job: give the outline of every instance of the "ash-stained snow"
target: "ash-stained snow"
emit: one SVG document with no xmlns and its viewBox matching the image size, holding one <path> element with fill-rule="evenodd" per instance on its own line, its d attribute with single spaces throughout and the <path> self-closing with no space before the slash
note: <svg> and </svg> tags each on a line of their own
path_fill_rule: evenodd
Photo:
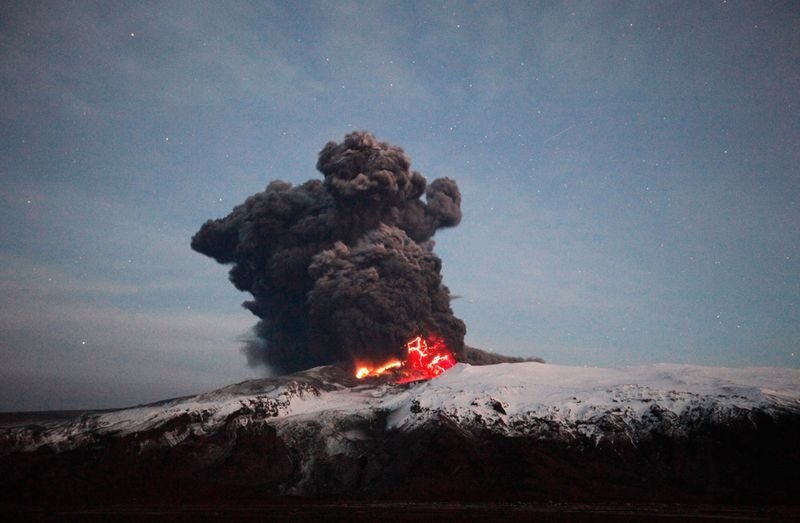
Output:
<svg viewBox="0 0 800 523">
<path fill-rule="evenodd" d="M 674 435 L 701 421 L 723 422 L 729 418 L 741 417 L 754 410 L 772 413 L 789 410 L 800 411 L 800 369 L 750 368 L 740 369 L 661 364 L 622 368 L 587 368 L 528 363 L 524 364 L 502 364 L 489 367 L 458 366 L 436 380 L 421 385 L 417 390 L 409 391 L 409 398 L 396 398 L 397 406 L 390 417 L 390 425 L 401 429 L 411 427 L 432 417 L 444 415 L 466 426 L 478 425 L 511 435 L 539 434 L 545 436 L 582 434 L 598 439 L 616 432 L 630 439 L 651 429 L 665 429 Z"/>
<path fill-rule="evenodd" d="M 469 430 L 489 430 L 509 436 L 532 436 L 544 438 L 624 438 L 634 443 L 654 430 L 679 438 L 698 423 L 746 419 L 754 411 L 770 416 L 788 412 L 800 413 L 800 370 L 771 368 L 724 368 L 661 364 L 621 368 L 586 368 L 534 363 L 517 363 L 476 367 L 460 363 L 434 380 L 403 385 L 356 381 L 327 366 L 284 377 L 249 381 L 204 394 L 75 419 L 0 429 L 0 452 L 31 451 L 46 445 L 54 450 L 65 450 L 92 443 L 100 438 L 141 434 L 143 443 L 174 447 L 188 437 L 214 433 L 226 424 L 269 423 L 288 444 L 302 445 L 308 437 L 318 441 L 314 451 L 329 455 L 348 453 L 348 449 L 371 437 L 369 428 L 379 424 L 382 431 L 409 431 L 446 418 Z"/>
</svg>

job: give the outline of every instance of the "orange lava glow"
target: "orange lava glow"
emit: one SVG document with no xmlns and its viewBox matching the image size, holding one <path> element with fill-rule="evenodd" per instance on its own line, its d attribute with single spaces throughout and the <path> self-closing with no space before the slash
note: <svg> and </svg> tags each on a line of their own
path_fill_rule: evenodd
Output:
<svg viewBox="0 0 800 523">
<path fill-rule="evenodd" d="M 440 375 L 456 363 L 455 357 L 441 338 L 433 336 L 426 338 L 417 336 L 405 344 L 406 354 L 405 362 L 397 359 L 392 359 L 380 366 L 375 367 L 366 365 L 358 365 L 355 376 L 359 379 L 371 377 L 390 376 L 398 383 L 405 383 L 422 380 L 428 380 Z"/>
<path fill-rule="evenodd" d="M 361 366 L 357 368 L 356 374 L 356 378 L 361 379 L 368 377 L 376 377 L 385 374 L 390 370 L 402 367 L 403 364 L 400 360 L 394 359 L 379 367 Z"/>
</svg>

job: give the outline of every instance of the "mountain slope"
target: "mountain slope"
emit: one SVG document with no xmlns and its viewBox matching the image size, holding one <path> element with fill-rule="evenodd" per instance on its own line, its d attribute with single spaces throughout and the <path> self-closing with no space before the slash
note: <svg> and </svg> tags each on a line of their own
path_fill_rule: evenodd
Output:
<svg viewBox="0 0 800 523">
<path fill-rule="evenodd" d="M 1 491 L 33 499 L 43 495 L 68 498 L 80 492 L 109 500 L 132 495 L 180 499 L 210 495 L 272 496 L 297 495 L 409 499 L 642 499 L 788 501 L 800 485 L 800 370 L 760 368 L 733 369 L 675 365 L 654 365 L 615 369 L 583 368 L 531 363 L 518 363 L 476 367 L 460 364 L 434 380 L 401 385 L 374 380 L 361 383 L 335 367 L 321 367 L 289 376 L 247 381 L 212 392 L 134 408 L 0 428 Z"/>
</svg>

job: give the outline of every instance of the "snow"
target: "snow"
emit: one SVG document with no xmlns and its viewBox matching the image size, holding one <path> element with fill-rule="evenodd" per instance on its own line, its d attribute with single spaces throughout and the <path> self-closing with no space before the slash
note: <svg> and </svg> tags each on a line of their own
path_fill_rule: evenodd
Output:
<svg viewBox="0 0 800 523">
<path fill-rule="evenodd" d="M 789 411 L 800 413 L 800 370 L 776 368 L 731 368 L 660 364 L 615 368 L 573 367 L 530 362 L 481 366 L 458 364 L 434 380 L 403 385 L 369 382 L 352 386 L 337 382 L 320 367 L 298 375 L 245 382 L 196 396 L 43 425 L 45 430 L 29 431 L 24 426 L 9 430 L 0 441 L 15 441 L 18 449 L 33 450 L 45 444 L 55 449 L 73 448 L 102 435 L 123 436 L 159 428 L 159 445 L 176 446 L 190 435 L 211 434 L 232 419 L 239 423 L 269 423 L 282 435 L 290 439 L 304 426 L 327 436 L 327 454 L 345 452 L 351 443 L 369 437 L 357 426 L 359 421 L 375 419 L 379 413 L 385 414 L 387 429 L 410 430 L 446 416 L 465 427 L 477 427 L 512 435 L 584 435 L 598 440 L 614 429 L 633 441 L 647 426 L 670 423 L 670 427 L 703 419 L 723 420 L 757 409 L 768 414 Z"/>
<path fill-rule="evenodd" d="M 423 384 L 412 393 L 420 411 L 446 414 L 457 420 L 475 419 L 475 414 L 508 422 L 520 417 L 545 419 L 573 425 L 598 419 L 603 416 L 617 415 L 627 422 L 641 422 L 645 416 L 656 408 L 678 417 L 685 416 L 691 408 L 701 408 L 706 411 L 790 408 L 798 409 L 800 405 L 800 369 L 746 368 L 742 369 L 661 364 L 619 368 L 576 367 L 531 363 L 476 367 L 460 364 L 435 380 Z M 398 405 L 389 422 L 396 428 L 409 428 L 420 420 L 404 405 Z M 500 410 L 486 405 L 501 405 Z"/>
</svg>

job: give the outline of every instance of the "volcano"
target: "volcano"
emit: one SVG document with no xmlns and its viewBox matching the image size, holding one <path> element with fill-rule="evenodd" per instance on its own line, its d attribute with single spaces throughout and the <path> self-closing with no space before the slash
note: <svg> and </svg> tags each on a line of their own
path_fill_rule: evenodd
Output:
<svg viewBox="0 0 800 523">
<path fill-rule="evenodd" d="M 533 362 L 479 366 L 458 363 L 431 380 L 397 383 L 393 380 L 360 380 L 344 368 L 325 366 L 285 376 L 247 381 L 207 393 L 127 409 L 77 415 L 0 415 L 0 487 L 5 503 L 62 503 L 77 499 L 109 504 L 137 500 L 267 500 L 277 498 L 432 501 L 630 501 L 769 505 L 795 503 L 800 484 L 800 370 L 765 368 L 735 369 L 674 365 L 652 365 L 613 369 L 567 367 Z"/>
<path fill-rule="evenodd" d="M 355 375 L 358 379 L 388 377 L 399 383 L 406 383 L 414 381 L 431 379 L 440 375 L 456 363 L 455 356 L 440 337 L 429 337 L 417 336 L 405 344 L 405 360 L 393 358 L 377 366 L 368 364 L 358 364 Z"/>
<path fill-rule="evenodd" d="M 466 324 L 453 313 L 449 288 L 443 283 L 442 260 L 434 253 L 436 231 L 457 226 L 461 220 L 461 194 L 455 180 L 445 177 L 429 181 L 411 166 L 411 160 L 401 148 L 379 140 L 366 131 L 353 131 L 340 142 L 329 141 L 318 154 L 316 166 L 323 179 L 313 179 L 296 186 L 281 180 L 272 180 L 263 191 L 252 195 L 223 218 L 207 220 L 192 238 L 191 248 L 230 268 L 229 279 L 237 289 L 253 296 L 242 305 L 260 319 L 243 349 L 251 365 L 266 365 L 272 373 L 289 373 L 323 365 L 338 365 L 356 361 L 373 370 L 406 356 L 399 354 L 409 341 L 418 338 L 432 347 L 446 346 L 449 356 L 440 362 L 447 367 L 455 361 L 473 364 L 509 362 L 520 360 L 465 346 Z M 435 376 L 446 367 L 406 360 L 401 373 L 409 381 Z"/>
</svg>

